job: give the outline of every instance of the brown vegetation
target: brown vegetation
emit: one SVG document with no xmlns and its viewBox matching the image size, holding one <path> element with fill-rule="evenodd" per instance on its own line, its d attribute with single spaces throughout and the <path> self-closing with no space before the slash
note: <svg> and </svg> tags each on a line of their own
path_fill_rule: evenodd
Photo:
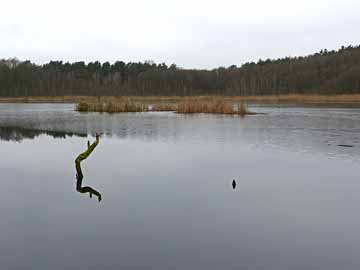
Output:
<svg viewBox="0 0 360 270">
<path fill-rule="evenodd" d="M 96 102 L 85 102 L 83 101 L 78 104 L 75 109 L 76 111 L 85 112 L 106 112 L 110 113 L 129 112 L 145 112 L 149 110 L 149 106 L 147 104 L 136 102 L 129 98 L 125 98 L 127 99 L 112 99 L 114 100 L 109 99 L 104 101 L 100 100 Z"/>
<path fill-rule="evenodd" d="M 198 100 L 191 98 L 187 99 L 183 99 L 178 102 L 170 102 L 158 101 L 154 104 L 150 104 L 149 102 L 143 102 L 135 101 L 130 98 L 116 98 L 112 99 L 100 100 L 96 102 L 80 102 L 75 108 L 76 111 L 85 112 L 106 112 L 110 113 L 129 112 L 165 111 L 173 111 L 179 113 L 203 113 L 226 114 L 234 114 L 241 115 L 252 114 L 248 110 L 244 102 L 241 102 L 235 106 L 231 102 L 227 102 L 222 98 L 213 98 L 210 100 Z"/>
<path fill-rule="evenodd" d="M 186 100 L 178 104 L 176 112 L 181 113 L 202 113 L 225 114 L 232 114 L 245 115 L 251 113 L 247 109 L 244 103 L 242 102 L 235 107 L 231 104 L 226 102 L 222 99 L 215 99 L 210 101 L 201 102 L 193 100 Z"/>
<path fill-rule="evenodd" d="M 166 103 L 157 101 L 157 103 L 150 105 L 149 110 L 152 111 L 177 111 L 177 103 Z"/>
</svg>

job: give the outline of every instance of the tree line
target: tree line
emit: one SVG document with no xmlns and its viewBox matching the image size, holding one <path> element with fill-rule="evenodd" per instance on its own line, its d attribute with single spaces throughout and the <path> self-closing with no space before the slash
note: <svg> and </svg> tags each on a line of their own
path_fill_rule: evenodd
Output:
<svg viewBox="0 0 360 270">
<path fill-rule="evenodd" d="M 330 51 L 324 50 L 314 54 L 306 56 L 262 60 L 246 63 L 240 66 L 220 67 L 212 70 L 182 69 L 173 64 L 169 66 L 164 63 L 157 64 L 151 61 L 126 63 L 118 60 L 114 63 L 104 62 L 77 62 L 71 63 L 60 61 L 52 61 L 43 65 L 38 65 L 29 61 L 20 61 L 16 59 L 0 59 L 0 96 L 8 97 L 25 96 L 51 96 L 80 95 L 103 96 L 111 95 L 120 96 L 176 95 L 180 96 L 203 95 L 268 95 L 291 94 L 345 94 L 360 93 L 360 46 L 344 46 L 339 49 Z"/>
</svg>

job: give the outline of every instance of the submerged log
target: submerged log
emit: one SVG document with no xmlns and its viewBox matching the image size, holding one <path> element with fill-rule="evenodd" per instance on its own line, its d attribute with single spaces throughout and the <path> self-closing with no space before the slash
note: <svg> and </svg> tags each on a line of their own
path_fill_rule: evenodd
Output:
<svg viewBox="0 0 360 270">
<path fill-rule="evenodd" d="M 89 193 L 91 199 L 93 194 L 98 197 L 99 203 L 102 199 L 101 193 L 91 187 L 87 186 L 82 187 L 82 181 L 84 176 L 83 175 L 81 167 L 81 161 L 85 160 L 93 151 L 98 144 L 99 142 L 99 136 L 100 135 L 96 134 L 96 140 L 91 146 L 89 140 L 87 146 L 89 147 L 86 151 L 78 155 L 78 156 L 75 160 L 75 166 L 77 174 L 76 175 L 77 181 L 76 186 L 76 190 L 81 193 Z"/>
</svg>

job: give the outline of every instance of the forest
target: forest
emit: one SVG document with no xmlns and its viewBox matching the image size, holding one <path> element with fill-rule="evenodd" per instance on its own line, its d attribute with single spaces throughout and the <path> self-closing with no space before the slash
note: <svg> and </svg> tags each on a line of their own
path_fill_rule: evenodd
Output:
<svg viewBox="0 0 360 270">
<path fill-rule="evenodd" d="M 164 63 L 157 64 L 152 61 L 126 63 L 122 61 L 100 63 L 99 61 L 86 63 L 82 61 L 71 63 L 60 61 L 54 61 L 41 65 L 36 64 L 29 61 L 21 61 L 14 58 L 0 60 L 0 97 L 36 96 L 184 96 L 207 95 L 242 96 L 257 95 L 316 94 L 323 94 L 327 95 L 360 93 L 360 45 L 358 46 L 343 46 L 339 49 L 330 51 L 326 49 L 312 55 L 261 60 L 254 62 L 245 63 L 240 66 L 221 67 L 210 70 L 190 69 L 184 69 L 173 64 L 169 66 Z"/>
</svg>

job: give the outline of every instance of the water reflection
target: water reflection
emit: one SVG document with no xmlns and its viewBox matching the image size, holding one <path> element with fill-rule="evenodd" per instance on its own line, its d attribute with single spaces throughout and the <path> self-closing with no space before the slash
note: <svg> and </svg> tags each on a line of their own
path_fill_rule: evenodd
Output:
<svg viewBox="0 0 360 270">
<path fill-rule="evenodd" d="M 73 137 L 71 136 L 85 137 L 88 135 L 86 134 L 77 133 L 71 132 L 53 131 L 47 130 L 38 130 L 30 128 L 16 127 L 12 127 L 6 126 L 8 127 L 0 127 L 0 140 L 21 142 L 25 139 L 34 139 L 39 136 L 42 135 L 46 135 L 50 136 L 54 138 L 61 138 L 65 139 L 67 135 L 68 136 Z"/>
<path fill-rule="evenodd" d="M 87 186 L 82 186 L 83 175 L 81 167 L 81 161 L 85 160 L 93 151 L 98 144 L 99 142 L 99 134 L 96 134 L 96 139 L 94 143 L 90 145 L 90 143 L 88 140 L 88 147 L 86 151 L 78 155 L 78 156 L 75 160 L 75 165 L 77 174 L 76 175 L 77 181 L 76 186 L 76 190 L 81 193 L 89 193 L 91 199 L 93 194 L 98 197 L 99 203 L 102 199 L 101 193 L 91 187 Z"/>
</svg>

